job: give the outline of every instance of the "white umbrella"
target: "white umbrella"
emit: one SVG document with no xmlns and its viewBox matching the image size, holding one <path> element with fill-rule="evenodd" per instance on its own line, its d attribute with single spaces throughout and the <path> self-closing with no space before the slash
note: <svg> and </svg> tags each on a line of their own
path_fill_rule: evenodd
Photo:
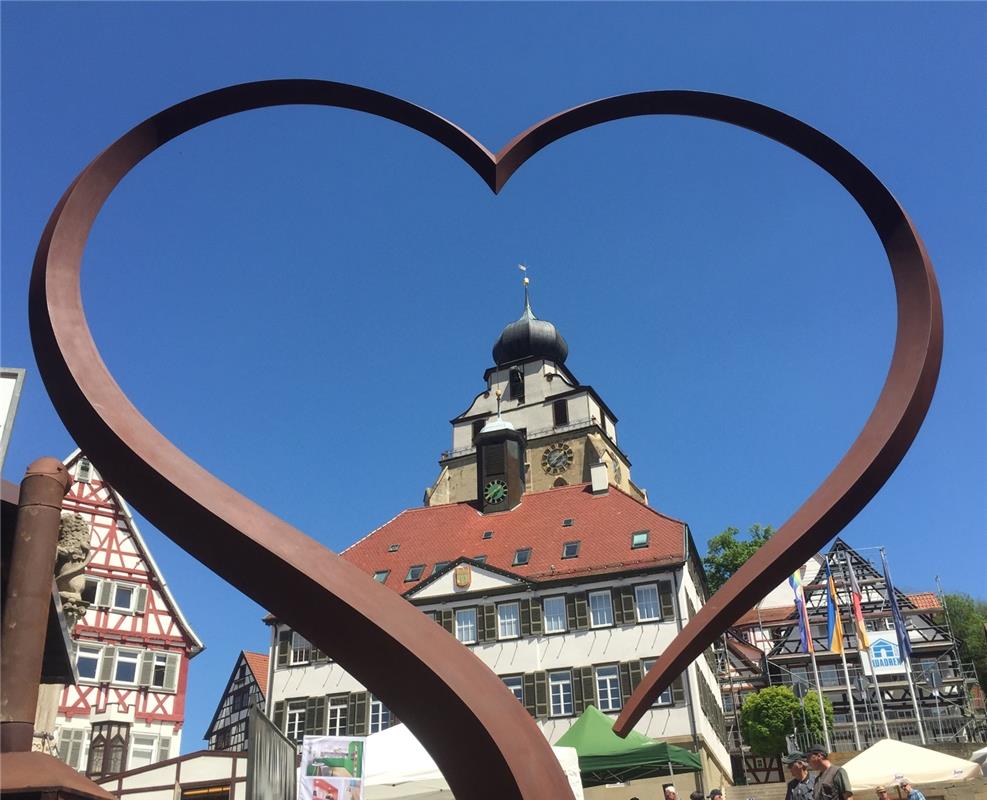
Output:
<svg viewBox="0 0 987 800">
<path fill-rule="evenodd" d="M 917 785 L 942 781 L 961 780 L 981 776 L 981 767 L 976 763 L 914 745 L 890 739 L 882 739 L 843 765 L 852 788 L 857 792 L 881 785 L 890 786 L 905 778 Z"/>
<path fill-rule="evenodd" d="M 987 746 L 976 751 L 971 755 L 970 760 L 981 765 L 984 776 L 987 776 Z"/>
</svg>

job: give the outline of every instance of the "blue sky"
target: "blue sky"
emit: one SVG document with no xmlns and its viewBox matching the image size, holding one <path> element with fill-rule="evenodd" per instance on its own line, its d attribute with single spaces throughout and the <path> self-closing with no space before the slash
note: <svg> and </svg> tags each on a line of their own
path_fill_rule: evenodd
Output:
<svg viewBox="0 0 987 800">
<path fill-rule="evenodd" d="M 82 285 L 89 321 L 104 358 L 123 389 L 158 429 L 222 479 L 336 551 L 417 503 L 450 442 L 449 422 L 480 389 L 494 339 L 521 310 L 517 261 L 529 263 L 535 313 L 556 322 L 571 346 L 568 365 L 582 382 L 593 385 L 618 415 L 620 442 L 656 508 L 688 521 L 700 545 L 727 525 L 782 524 L 838 461 L 862 425 L 883 383 L 894 335 L 893 291 L 883 251 L 863 215 L 831 178 L 777 144 L 716 123 L 675 118 L 624 121 L 565 139 L 527 163 L 498 198 L 442 147 L 392 123 L 338 110 L 284 107 L 216 122 L 168 144 L 131 172 L 99 215 L 87 251 Z M 797 116 L 844 144 L 885 182 L 912 216 L 936 266 L 943 296 L 947 340 L 939 388 L 924 429 L 889 484 L 844 532 L 852 546 L 886 546 L 897 581 L 910 589 L 932 589 L 938 573 L 946 589 L 983 595 L 987 473 L 985 280 L 987 7 L 982 4 L 185 4 L 4 4 L 2 8 L 2 365 L 29 369 L 3 477 L 17 481 L 32 458 L 73 450 L 37 376 L 26 326 L 27 279 L 38 237 L 58 196 L 87 161 L 130 127 L 173 102 L 232 83 L 279 77 L 323 78 L 368 86 L 418 103 L 464 127 L 493 150 L 542 117 L 598 97 L 644 89 L 689 88 L 740 95 Z M 145 535 L 188 617 L 209 648 L 193 662 L 184 750 L 197 749 L 238 650 L 266 648 L 262 611 L 145 525 Z"/>
</svg>

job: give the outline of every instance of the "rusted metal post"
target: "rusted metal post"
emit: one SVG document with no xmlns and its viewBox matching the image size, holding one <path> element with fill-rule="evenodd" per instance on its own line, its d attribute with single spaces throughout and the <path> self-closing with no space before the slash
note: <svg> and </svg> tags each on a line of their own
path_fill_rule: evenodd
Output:
<svg viewBox="0 0 987 800">
<path fill-rule="evenodd" d="M 66 467 L 57 459 L 45 456 L 30 465 L 21 484 L 18 512 L 2 621 L 2 651 L 0 655 L 0 673 L 4 677 L 0 686 L 0 752 L 31 751 L 49 613 L 62 503 L 71 481 Z"/>
</svg>

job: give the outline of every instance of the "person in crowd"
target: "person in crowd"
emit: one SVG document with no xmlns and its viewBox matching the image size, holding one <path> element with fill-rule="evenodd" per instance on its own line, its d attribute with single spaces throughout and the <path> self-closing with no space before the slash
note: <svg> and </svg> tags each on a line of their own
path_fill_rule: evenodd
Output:
<svg viewBox="0 0 987 800">
<path fill-rule="evenodd" d="M 664 796 L 665 800 L 677 800 L 677 791 L 673 784 L 666 784 L 663 788 L 664 792 Z"/>
<path fill-rule="evenodd" d="M 923 793 L 913 787 L 912 783 L 906 778 L 899 782 L 900 789 L 906 800 L 926 800 L 926 799 Z"/>
<path fill-rule="evenodd" d="M 846 771 L 841 767 L 832 765 L 827 748 L 816 743 L 807 751 L 808 763 L 810 768 L 817 771 L 813 792 L 813 800 L 852 800 L 853 794 Z"/>
<path fill-rule="evenodd" d="M 810 774 L 806 757 L 801 753 L 792 753 L 782 759 L 788 767 L 792 779 L 787 783 L 786 800 L 813 800 L 813 789 L 816 778 Z"/>
<path fill-rule="evenodd" d="M 705 795 L 700 791 L 695 791 L 690 794 L 690 800 L 706 800 Z"/>
<path fill-rule="evenodd" d="M 723 794 L 722 790 L 718 788 L 713 788 L 708 797 L 711 800 L 723 800 Z"/>
<path fill-rule="evenodd" d="M 878 785 L 875 789 L 877 800 L 889 800 L 888 791 L 886 787 L 882 785 Z"/>
</svg>

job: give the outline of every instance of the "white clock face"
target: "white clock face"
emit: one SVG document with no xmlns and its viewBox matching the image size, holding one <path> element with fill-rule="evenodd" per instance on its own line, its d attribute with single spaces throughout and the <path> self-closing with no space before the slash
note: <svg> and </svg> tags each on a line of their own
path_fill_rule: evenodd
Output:
<svg viewBox="0 0 987 800">
<path fill-rule="evenodd" d="M 561 443 L 556 443 L 547 448 L 543 454 L 541 462 L 543 470 L 548 474 L 553 475 L 557 475 L 566 471 L 572 463 L 574 458 L 573 452 L 567 444 Z"/>
</svg>

